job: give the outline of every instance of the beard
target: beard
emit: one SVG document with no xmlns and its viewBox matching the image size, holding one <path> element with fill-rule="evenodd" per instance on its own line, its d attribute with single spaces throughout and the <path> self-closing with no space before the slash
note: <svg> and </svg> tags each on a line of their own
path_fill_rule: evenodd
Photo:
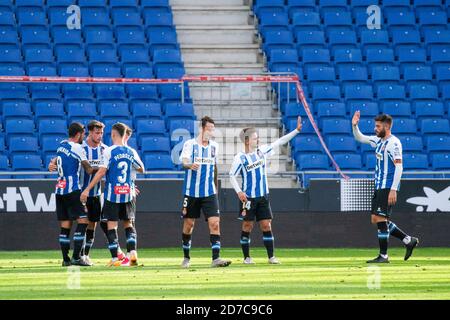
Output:
<svg viewBox="0 0 450 320">
<path fill-rule="evenodd" d="M 386 131 L 385 130 L 381 130 L 377 135 L 376 133 L 377 137 L 382 138 L 384 138 L 386 135 Z"/>
</svg>

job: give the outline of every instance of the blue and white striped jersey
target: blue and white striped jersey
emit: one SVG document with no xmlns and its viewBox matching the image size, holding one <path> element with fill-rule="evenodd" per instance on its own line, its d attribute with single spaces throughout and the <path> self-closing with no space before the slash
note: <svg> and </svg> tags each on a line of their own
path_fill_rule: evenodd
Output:
<svg viewBox="0 0 450 320">
<path fill-rule="evenodd" d="M 66 140 L 62 140 L 57 150 L 56 154 L 58 174 L 58 181 L 55 193 L 61 195 L 68 194 L 81 189 L 80 179 L 81 169 L 82 168 L 81 161 L 87 161 L 87 159 L 85 151 L 81 145 L 77 143 Z"/>
<path fill-rule="evenodd" d="M 86 153 L 87 158 L 90 164 L 94 168 L 98 168 L 103 161 L 103 153 L 107 146 L 101 142 L 101 145 L 95 148 L 89 146 L 85 140 L 82 145 Z M 88 175 L 83 169 L 80 182 L 82 186 L 82 191 L 88 186 L 92 179 L 94 175 Z M 91 189 L 89 193 L 89 197 L 101 196 L 101 181 L 95 187 Z"/>
<path fill-rule="evenodd" d="M 393 183 L 395 170 L 394 160 L 402 160 L 402 145 L 399 139 L 392 134 L 388 139 L 384 140 L 376 136 L 369 136 L 371 146 L 375 148 L 376 161 L 375 176 L 375 189 L 390 189 Z"/>
<path fill-rule="evenodd" d="M 116 203 L 125 203 L 129 202 L 133 199 L 134 193 L 132 189 L 133 183 L 132 168 L 134 167 L 138 169 L 144 166 L 137 152 L 132 147 L 114 145 L 105 149 L 103 155 L 103 163 L 99 166 L 107 168 L 106 180 L 105 184 L 104 197 L 105 200 Z"/>
<path fill-rule="evenodd" d="M 267 195 L 269 192 L 267 177 L 267 168 L 266 163 L 267 157 L 272 155 L 275 153 L 272 145 L 262 145 L 254 153 L 248 153 L 240 152 L 235 157 L 230 172 L 230 176 L 236 176 L 240 175 L 242 179 L 242 191 L 250 198 L 255 198 Z"/>
<path fill-rule="evenodd" d="M 219 148 L 216 142 L 211 140 L 207 146 L 204 146 L 198 143 L 197 139 L 190 139 L 184 143 L 182 152 L 180 156 L 180 162 L 183 159 L 190 159 L 191 163 L 199 164 L 199 168 L 196 172 L 187 168 L 184 183 L 184 195 L 197 198 L 206 197 L 217 193 L 214 181 L 215 175 L 214 169 L 217 164 L 218 152 Z"/>
</svg>

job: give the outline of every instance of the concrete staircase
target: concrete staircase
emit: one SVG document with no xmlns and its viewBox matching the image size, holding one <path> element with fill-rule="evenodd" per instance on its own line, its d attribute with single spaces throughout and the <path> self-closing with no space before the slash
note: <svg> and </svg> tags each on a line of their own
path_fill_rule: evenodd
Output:
<svg viewBox="0 0 450 320">
<path fill-rule="evenodd" d="M 181 47 L 185 68 L 188 75 L 239 75 L 262 74 L 267 71 L 265 58 L 260 48 L 260 43 L 248 0 L 170 0 L 171 4 L 179 42 Z M 261 143 L 273 141 L 280 136 L 279 119 L 279 113 L 274 104 L 275 100 L 269 84 L 193 83 L 189 83 L 190 95 L 193 99 L 197 118 L 207 115 L 215 119 L 217 131 L 217 142 L 222 146 L 219 173 L 228 172 L 235 154 L 242 149 L 242 144 L 238 139 L 239 132 L 245 127 L 255 126 L 260 129 Z M 272 158 L 268 171 L 273 173 L 291 171 L 286 148 L 282 148 L 281 154 Z M 295 185 L 295 181 L 288 178 L 270 178 L 271 187 L 289 187 Z M 225 187 L 229 186 L 228 179 L 224 179 Z"/>
</svg>

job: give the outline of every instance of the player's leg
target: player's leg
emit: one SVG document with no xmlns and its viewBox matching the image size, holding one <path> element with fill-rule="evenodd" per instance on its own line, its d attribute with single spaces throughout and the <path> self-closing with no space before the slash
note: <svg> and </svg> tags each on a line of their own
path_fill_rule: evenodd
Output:
<svg viewBox="0 0 450 320">
<path fill-rule="evenodd" d="M 210 234 L 210 239 L 212 254 L 212 267 L 225 267 L 231 264 L 231 260 L 225 260 L 220 258 L 221 241 L 220 228 L 220 213 L 218 200 L 217 195 L 212 195 L 208 197 L 201 198 L 201 209 L 203 212 L 207 221 Z"/>
<path fill-rule="evenodd" d="M 74 248 L 71 263 L 75 265 L 86 266 L 91 266 L 87 263 L 81 259 L 81 251 L 85 242 L 86 236 L 86 232 L 89 220 L 88 220 L 86 207 L 82 204 L 80 200 L 80 196 L 81 192 L 78 190 L 70 194 L 71 207 L 69 209 L 72 218 L 77 220 L 77 226 L 74 232 L 73 236 Z"/>
<path fill-rule="evenodd" d="M 268 260 L 270 264 L 280 264 L 280 262 L 275 258 L 274 253 L 274 238 L 271 224 L 272 220 L 270 219 L 264 219 L 259 221 L 260 226 L 261 230 L 263 233 L 263 242 L 267 252 Z"/>
<path fill-rule="evenodd" d="M 372 260 L 366 261 L 369 263 L 385 263 L 389 262 L 387 253 L 388 247 L 389 236 L 388 227 L 388 222 L 386 217 L 374 214 L 372 214 L 371 219 L 371 224 L 377 225 L 378 233 L 377 233 L 380 251 L 378 257 Z"/>
<path fill-rule="evenodd" d="M 413 237 L 407 234 L 401 229 L 393 222 L 392 221 L 388 221 L 389 234 L 395 237 L 403 242 L 406 248 L 406 251 L 404 259 L 405 261 L 409 259 L 410 255 L 411 256 L 414 249 L 419 243 L 419 239 L 417 237 Z"/>
<path fill-rule="evenodd" d="M 133 220 L 124 220 L 124 226 L 126 239 L 127 247 L 127 254 L 128 258 L 130 261 L 130 266 L 137 266 L 137 235 Z"/>
<path fill-rule="evenodd" d="M 119 246 L 117 228 L 118 228 L 119 214 L 120 209 L 119 204 L 110 202 L 105 200 L 103 209 L 102 210 L 103 217 L 107 222 L 107 229 L 108 248 L 111 254 L 112 259 L 108 265 L 111 266 L 120 266 L 120 261 L 118 258 L 118 248 Z"/>
<path fill-rule="evenodd" d="M 68 212 L 68 207 L 66 206 L 65 195 L 56 195 L 56 210 L 57 218 L 60 224 L 60 228 L 59 241 L 61 251 L 63 259 L 62 266 L 71 266 L 69 254 L 70 248 L 70 234 L 72 225 L 72 221 L 70 219 Z"/>
<path fill-rule="evenodd" d="M 242 228 L 240 242 L 244 259 L 243 263 L 246 264 L 252 264 L 254 263 L 250 256 L 250 235 L 254 225 L 254 221 L 246 221 L 244 220 L 242 224 Z"/>
<path fill-rule="evenodd" d="M 89 254 L 94 242 L 95 234 L 96 227 L 101 218 L 101 205 L 99 197 L 89 197 L 86 204 L 89 222 L 87 227 L 86 234 L 86 240 L 82 250 L 82 255 L 84 259 L 89 261 Z"/>
<path fill-rule="evenodd" d="M 182 239 L 182 245 L 184 257 L 182 264 L 182 267 L 187 268 L 189 267 L 190 263 L 190 253 L 192 238 L 192 234 L 194 229 L 195 223 L 195 219 L 193 218 L 184 218 L 183 222 Z"/>
<path fill-rule="evenodd" d="M 201 213 L 200 202 L 198 198 L 191 197 L 185 196 L 183 200 L 182 209 L 183 226 L 182 231 L 182 244 L 183 252 L 184 256 L 181 265 L 182 268 L 190 268 L 190 255 L 191 243 L 192 235 L 195 223 L 195 219 L 199 218 Z"/>
<path fill-rule="evenodd" d="M 70 266 L 71 264 L 69 255 L 70 247 L 70 233 L 72 225 L 72 221 L 68 220 L 64 220 L 66 221 L 60 221 L 60 229 L 59 242 L 62 254 L 63 259 L 62 266 Z"/>
<path fill-rule="evenodd" d="M 270 204 L 268 195 L 265 196 L 258 199 L 256 207 L 256 219 L 259 223 L 261 230 L 263 234 L 263 242 L 267 252 L 268 258 L 268 262 L 271 264 L 281 264 L 274 255 L 274 238 L 272 228 L 272 221 L 273 217 L 272 210 Z"/>
</svg>

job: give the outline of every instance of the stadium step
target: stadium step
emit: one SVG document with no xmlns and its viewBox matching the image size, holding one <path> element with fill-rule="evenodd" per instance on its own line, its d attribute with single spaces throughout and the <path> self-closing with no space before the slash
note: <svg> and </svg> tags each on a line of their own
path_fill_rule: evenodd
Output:
<svg viewBox="0 0 450 320">
<path fill-rule="evenodd" d="M 192 98 L 199 103 L 206 101 L 221 101 L 238 100 L 245 103 L 251 101 L 255 103 L 262 102 L 269 100 L 271 96 L 271 92 L 266 84 L 260 83 L 226 83 L 222 84 L 216 83 L 190 83 L 189 86 Z"/>
<path fill-rule="evenodd" d="M 263 57 L 260 52 L 259 48 L 250 47 L 244 48 L 221 47 L 221 48 L 208 47 L 198 48 L 190 48 L 184 47 L 182 49 L 183 57 L 184 61 L 191 63 L 260 63 L 263 61 Z"/>
<path fill-rule="evenodd" d="M 207 115 L 215 119 L 229 120 L 250 119 L 261 117 L 269 118 L 274 116 L 275 112 L 270 109 L 266 108 L 262 108 L 257 105 L 243 105 L 245 104 L 230 106 L 222 106 L 212 105 L 207 106 L 194 102 L 195 106 L 195 111 L 196 115 L 200 118 Z"/>
<path fill-rule="evenodd" d="M 225 26 L 202 26 L 195 25 L 191 26 L 177 26 L 177 36 L 182 48 L 185 44 L 193 45 L 198 44 L 205 45 L 209 44 L 214 45 L 251 44 L 256 43 L 255 31 L 253 25 Z"/>
<path fill-rule="evenodd" d="M 212 25 L 216 24 L 225 25 L 243 25 L 247 24 L 250 18 L 250 11 L 248 6 L 212 6 L 208 7 L 204 6 L 173 6 L 172 10 L 174 14 L 174 23 L 177 25 Z"/>
<path fill-rule="evenodd" d="M 226 6 L 241 6 L 244 4 L 245 0 L 195 0 L 195 4 L 198 6 L 203 6 L 212 7 L 217 6 L 221 7 Z M 192 5 L 193 1 L 191 0 L 170 0 L 170 5 L 173 6 L 187 6 Z"/>
<path fill-rule="evenodd" d="M 263 63 L 190 63 L 185 60 L 185 65 L 186 73 L 192 75 L 253 75 L 257 75 L 262 73 L 266 71 L 265 67 Z"/>
</svg>

